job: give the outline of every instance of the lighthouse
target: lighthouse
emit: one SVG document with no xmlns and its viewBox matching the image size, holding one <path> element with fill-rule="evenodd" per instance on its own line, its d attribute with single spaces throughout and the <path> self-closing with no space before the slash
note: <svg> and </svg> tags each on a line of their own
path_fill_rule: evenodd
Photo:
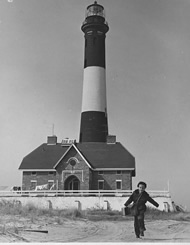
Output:
<svg viewBox="0 0 190 245">
<path fill-rule="evenodd" d="M 95 2 L 87 7 L 85 19 L 81 28 L 84 33 L 85 46 L 84 51 L 84 70 L 83 85 L 82 108 L 79 143 L 78 141 L 66 138 L 58 143 L 55 135 L 47 137 L 47 141 L 39 146 L 22 159 L 19 169 L 23 171 L 22 178 L 22 190 L 33 190 L 37 187 L 41 187 L 45 186 L 52 190 L 83 190 L 132 190 L 132 177 L 136 175 L 135 162 L 135 158 L 120 142 L 116 141 L 116 136 L 108 134 L 107 106 L 106 101 L 106 76 L 105 53 L 105 42 L 106 34 L 109 29 L 108 25 L 105 19 L 104 7 Z"/>
<path fill-rule="evenodd" d="M 79 142 L 106 142 L 108 134 L 107 104 L 106 95 L 106 73 L 105 50 L 105 42 L 106 34 L 109 29 L 108 25 L 105 19 L 104 7 L 100 5 L 95 1 L 94 4 L 89 5 L 86 10 L 85 20 L 84 21 L 81 28 L 84 33 L 85 44 L 84 47 L 84 64 L 83 83 L 82 106 L 81 118 L 80 133 Z"/>
</svg>

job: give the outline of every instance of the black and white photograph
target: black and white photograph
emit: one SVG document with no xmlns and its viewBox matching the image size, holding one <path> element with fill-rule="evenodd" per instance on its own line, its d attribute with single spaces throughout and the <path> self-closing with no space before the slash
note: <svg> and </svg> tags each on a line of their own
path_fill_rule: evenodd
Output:
<svg viewBox="0 0 190 245">
<path fill-rule="evenodd" d="M 190 194 L 189 190 L 190 156 L 190 0 L 9 0 L 0 0 L 0 161 L 0 243 L 84 243 L 88 244 L 99 243 L 117 244 L 142 243 L 190 243 Z"/>
</svg>

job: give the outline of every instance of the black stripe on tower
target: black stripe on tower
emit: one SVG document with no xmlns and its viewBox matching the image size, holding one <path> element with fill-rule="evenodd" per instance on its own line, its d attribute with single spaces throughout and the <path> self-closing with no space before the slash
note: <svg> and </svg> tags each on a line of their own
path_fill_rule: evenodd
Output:
<svg viewBox="0 0 190 245">
<path fill-rule="evenodd" d="M 105 18 L 101 16 L 98 16 L 94 15 L 96 16 L 91 16 L 87 17 L 84 23 L 81 28 L 82 30 L 85 34 L 85 45 L 84 64 L 84 68 L 88 67 L 89 66 L 97 66 L 105 68 L 105 39 L 106 35 L 105 34 L 109 29 L 108 25 L 105 22 Z"/>
<path fill-rule="evenodd" d="M 82 112 L 81 119 L 80 137 L 79 141 L 82 142 L 106 142 L 108 133 L 108 126 L 106 114 L 107 113 L 94 111 L 89 111 L 87 112 Z"/>
<path fill-rule="evenodd" d="M 91 34 L 85 33 L 85 51 L 84 64 L 84 68 L 91 66 L 97 66 L 105 68 L 105 35 L 104 33 L 99 31 L 93 30 Z"/>
</svg>

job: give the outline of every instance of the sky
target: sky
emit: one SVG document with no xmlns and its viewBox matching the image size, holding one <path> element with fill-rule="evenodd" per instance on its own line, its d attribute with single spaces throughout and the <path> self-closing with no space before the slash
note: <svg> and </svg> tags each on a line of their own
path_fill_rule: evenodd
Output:
<svg viewBox="0 0 190 245">
<path fill-rule="evenodd" d="M 190 166 L 190 81 L 190 0 L 100 0 L 97 2 L 105 7 L 106 16 L 110 29 L 106 37 L 106 75 L 108 120 L 109 134 L 116 135 L 118 141 L 136 158 L 136 175 L 133 179 L 133 190 L 138 182 L 142 180 L 148 183 L 148 190 L 165 190 L 169 188 L 172 199 L 178 204 L 184 205 L 190 210 L 189 180 Z M 60 143 L 66 137 L 79 140 L 79 134 L 82 99 L 84 47 L 84 35 L 80 28 L 85 17 L 85 8 L 94 1 L 83 0 L 0 0 L 0 117 L 0 186 L 7 185 L 21 185 L 22 179 L 22 173 L 18 169 L 23 158 L 32 151 L 47 140 L 47 135 L 56 134 Z"/>
</svg>

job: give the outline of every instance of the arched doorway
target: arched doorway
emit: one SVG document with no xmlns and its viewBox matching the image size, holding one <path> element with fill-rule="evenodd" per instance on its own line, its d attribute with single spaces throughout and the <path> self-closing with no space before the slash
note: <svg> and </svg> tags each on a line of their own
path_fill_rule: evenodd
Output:
<svg viewBox="0 0 190 245">
<path fill-rule="evenodd" d="M 78 178 L 76 176 L 72 175 L 73 176 L 69 176 L 65 181 L 64 188 L 66 190 L 79 190 L 80 188 L 80 182 Z"/>
</svg>

